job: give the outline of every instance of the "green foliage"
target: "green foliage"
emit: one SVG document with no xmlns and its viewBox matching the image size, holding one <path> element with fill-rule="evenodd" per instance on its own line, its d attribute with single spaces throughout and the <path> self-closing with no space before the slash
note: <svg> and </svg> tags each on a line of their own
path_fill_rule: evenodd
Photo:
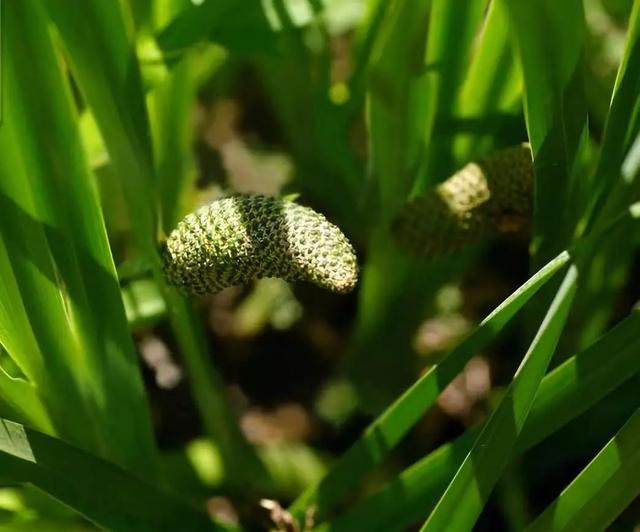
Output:
<svg viewBox="0 0 640 532">
<path fill-rule="evenodd" d="M 137 371 L 134 350 L 125 319 L 121 297 L 96 190 L 76 130 L 77 111 L 73 107 L 70 89 L 43 15 L 30 1 L 9 6 L 4 11 L 4 114 L 0 137 L 0 193 L 2 290 L 0 323 L 1 343 L 20 371 L 19 376 L 0 374 L 5 390 L 1 398 L 14 419 L 54 434 L 151 478 L 156 477 L 155 448 L 140 376 Z"/>
<path fill-rule="evenodd" d="M 0 522 L 18 526 L 96 526 L 111 530 L 218 530 L 219 505 L 232 507 L 237 527 L 312 525 L 317 530 L 400 530 L 423 522 L 423 530 L 471 530 L 479 520 L 497 529 L 495 513 L 519 529 L 526 523 L 532 530 L 590 530 L 638 520 L 640 417 L 638 394 L 621 393 L 639 383 L 640 357 L 637 267 L 640 211 L 640 1 L 385 0 L 144 0 L 63 2 L 24 0 L 1 2 L 0 253 L 0 480 L 25 496 L 23 506 L 0 496 Z M 300 378 L 286 363 L 261 375 L 252 352 L 263 353 L 273 327 L 303 361 L 316 349 L 323 357 L 322 385 L 339 385 L 338 393 L 315 410 L 333 426 L 321 428 L 310 407 L 319 392 L 304 379 L 306 397 L 282 418 L 266 412 L 235 371 L 245 365 L 277 399 L 280 385 Z M 165 340 L 183 368 L 197 418 L 186 431 L 161 425 L 176 415 L 140 366 L 135 346 L 151 336 Z M 452 427 L 441 400 L 468 379 L 469 364 L 482 357 L 490 363 L 496 381 L 465 421 L 463 434 L 444 443 L 435 425 Z M 416 331 L 464 314 L 463 327 L 427 358 L 418 355 Z M 549 497 L 540 503 L 532 470 L 548 472 L 554 462 L 571 464 L 573 481 L 550 479 Z M 56 500 L 85 518 L 37 502 L 23 484 Z M 271 517 L 260 513 L 259 500 L 270 496 L 293 502 L 287 511 L 271 500 Z M 202 294 L 243 284 L 215 298 L 189 299 L 171 285 Z M 348 431 L 358 412 L 369 426 L 358 436 Z M 161 360 L 141 348 L 159 383 Z M 572 446 L 550 450 L 547 437 L 571 439 Z M 265 286 L 251 280 L 276 276 L 292 282 Z M 339 294 L 326 293 L 298 281 L 309 281 Z M 322 442 L 332 430 L 339 444 Z M 300 194 L 300 204 L 285 199 L 287 194 Z"/>
<path fill-rule="evenodd" d="M 204 512 L 157 487 L 141 480 L 113 464 L 100 459 L 61 441 L 5 419 L 0 421 L 0 461 L 3 471 L 1 479 L 12 482 L 28 482 L 87 516 L 96 524 L 106 529 L 127 531 L 152 530 L 174 530 L 183 527 L 190 530 L 210 530 L 223 529 L 211 523 Z"/>
<path fill-rule="evenodd" d="M 474 524 L 509 460 L 512 451 L 526 420 L 543 377 L 557 344 L 568 315 L 577 285 L 577 269 L 573 265 L 569 270 L 536 335 L 502 400 L 486 423 L 457 472 L 423 527 L 423 531 L 445 530 L 449 525 L 464 530 L 470 530 Z"/>
<path fill-rule="evenodd" d="M 497 335 L 500 331 L 533 295 L 560 269 L 568 262 L 569 256 L 565 252 L 542 269 L 506 300 L 476 328 L 476 330 L 439 364 L 432 368 L 380 416 L 342 458 L 320 484 L 302 495 L 293 505 L 293 510 L 298 513 L 307 506 L 317 505 L 321 516 L 325 514 L 345 494 L 356 485 L 374 466 L 379 464 L 385 456 L 400 440 L 470 359 L 475 354 Z"/>
<path fill-rule="evenodd" d="M 614 437 L 562 493 L 545 512 L 532 523 L 528 530 L 537 531 L 551 530 L 606 529 L 614 520 L 640 493 L 640 481 L 636 472 L 640 466 L 640 411 L 636 411 Z"/>
</svg>

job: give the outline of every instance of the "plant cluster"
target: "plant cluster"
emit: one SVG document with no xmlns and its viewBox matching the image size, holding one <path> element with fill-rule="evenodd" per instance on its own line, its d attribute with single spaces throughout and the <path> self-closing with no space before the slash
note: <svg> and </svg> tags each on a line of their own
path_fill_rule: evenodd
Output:
<svg viewBox="0 0 640 532">
<path fill-rule="evenodd" d="M 640 522 L 640 261 L 640 0 L 81 0 L 3 0 L 0 7 L 0 526 L 9 530 L 205 531 L 258 529 L 356 531 L 534 530 L 543 531 L 635 530 Z"/>
</svg>

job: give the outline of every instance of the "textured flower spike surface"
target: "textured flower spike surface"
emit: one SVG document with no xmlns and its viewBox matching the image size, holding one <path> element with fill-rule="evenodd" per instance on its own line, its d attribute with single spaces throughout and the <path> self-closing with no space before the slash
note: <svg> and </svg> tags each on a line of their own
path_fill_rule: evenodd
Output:
<svg viewBox="0 0 640 532">
<path fill-rule="evenodd" d="M 434 189 L 408 203 L 393 222 L 392 229 L 395 238 L 401 247 L 415 254 L 425 257 L 431 257 L 460 249 L 484 237 L 502 233 L 519 231 L 527 226 L 532 215 L 533 195 L 533 169 L 531 152 L 528 143 L 500 150 L 477 162 L 470 163 Z"/>
<path fill-rule="evenodd" d="M 238 195 L 218 200 L 186 216 L 168 238 L 162 252 L 165 273 L 169 282 L 188 293 L 197 294 L 214 293 L 224 288 L 247 283 L 251 280 L 266 277 L 278 277 L 288 281 L 308 281 L 335 292 L 344 293 L 351 291 L 357 282 L 357 261 L 353 248 L 343 233 L 323 216 L 309 208 L 287 201 L 260 195 Z"/>
</svg>

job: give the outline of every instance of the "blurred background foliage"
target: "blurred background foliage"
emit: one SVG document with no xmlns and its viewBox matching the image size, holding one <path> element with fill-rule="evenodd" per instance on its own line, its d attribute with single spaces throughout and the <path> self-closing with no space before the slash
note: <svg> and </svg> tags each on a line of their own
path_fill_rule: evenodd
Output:
<svg viewBox="0 0 640 532">
<path fill-rule="evenodd" d="M 5 0 L 2 4 L 3 121 L 0 130 L 0 413 L 6 420 L 0 433 L 0 530 L 91 530 L 96 525 L 116 530 L 202 529 L 207 522 L 202 506 L 220 527 L 285 528 L 289 513 L 257 505 L 258 498 L 275 499 L 299 520 L 313 502 L 317 513 L 306 518 L 331 530 L 404 530 L 423 521 L 435 505 L 481 426 L 509 393 L 513 376 L 561 281 L 551 279 L 504 333 L 488 342 L 566 260 L 566 256 L 515 304 L 513 312 L 463 357 L 448 356 L 490 312 L 554 257 L 592 231 L 601 231 L 639 195 L 640 57 L 639 3 L 628 0 L 511 1 L 381 0 L 88 0 L 75 4 Z M 550 316 L 560 329 L 540 341 L 556 371 L 543 380 L 522 435 L 493 448 L 507 456 L 517 451 L 477 521 L 477 530 L 522 530 L 556 498 L 640 406 L 638 313 L 631 310 L 640 298 L 640 233 L 636 224 L 608 234 L 577 259 L 580 279 L 555 299 L 569 313 Z M 325 214 L 348 235 L 357 251 L 361 268 L 358 290 L 345 297 L 307 285 L 267 278 L 196 300 L 185 299 L 164 283 L 157 252 L 158 245 L 186 213 L 229 192 L 289 195 Z M 529 231 L 472 244 L 460 252 L 430 260 L 413 258 L 396 248 L 388 227 L 407 199 L 430 189 L 470 161 L 522 141 L 531 141 L 536 171 L 536 212 Z M 372 421 L 412 383 L 435 368 L 437 396 L 417 405 L 372 456 L 347 451 Z M 632 530 L 640 524 L 639 485 L 627 479 L 624 492 L 611 507 L 612 530 Z M 621 437 L 637 442 L 639 422 L 631 418 Z M 324 497 L 353 472 L 352 485 Z"/>
</svg>

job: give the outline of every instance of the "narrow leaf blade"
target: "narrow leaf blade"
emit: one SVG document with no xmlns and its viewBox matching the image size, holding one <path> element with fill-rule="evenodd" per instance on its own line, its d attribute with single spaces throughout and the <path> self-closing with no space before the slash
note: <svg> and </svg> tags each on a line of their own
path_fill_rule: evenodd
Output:
<svg viewBox="0 0 640 532">
<path fill-rule="evenodd" d="M 513 380 L 500 404 L 488 421 L 422 530 L 426 532 L 446 530 L 450 527 L 456 530 L 471 530 L 491 492 L 508 462 L 527 417 L 539 386 L 552 356 L 567 318 L 577 284 L 577 268 L 571 266 L 542 324 Z"/>
<path fill-rule="evenodd" d="M 0 419 L 0 478 L 5 482 L 28 482 L 84 515 L 92 521 L 105 529 L 123 531 L 161 531 L 184 530 L 203 531 L 220 529 L 211 522 L 203 511 L 191 506 L 154 486 L 137 479 L 118 467 L 57 439 L 4 419 Z"/>
</svg>

